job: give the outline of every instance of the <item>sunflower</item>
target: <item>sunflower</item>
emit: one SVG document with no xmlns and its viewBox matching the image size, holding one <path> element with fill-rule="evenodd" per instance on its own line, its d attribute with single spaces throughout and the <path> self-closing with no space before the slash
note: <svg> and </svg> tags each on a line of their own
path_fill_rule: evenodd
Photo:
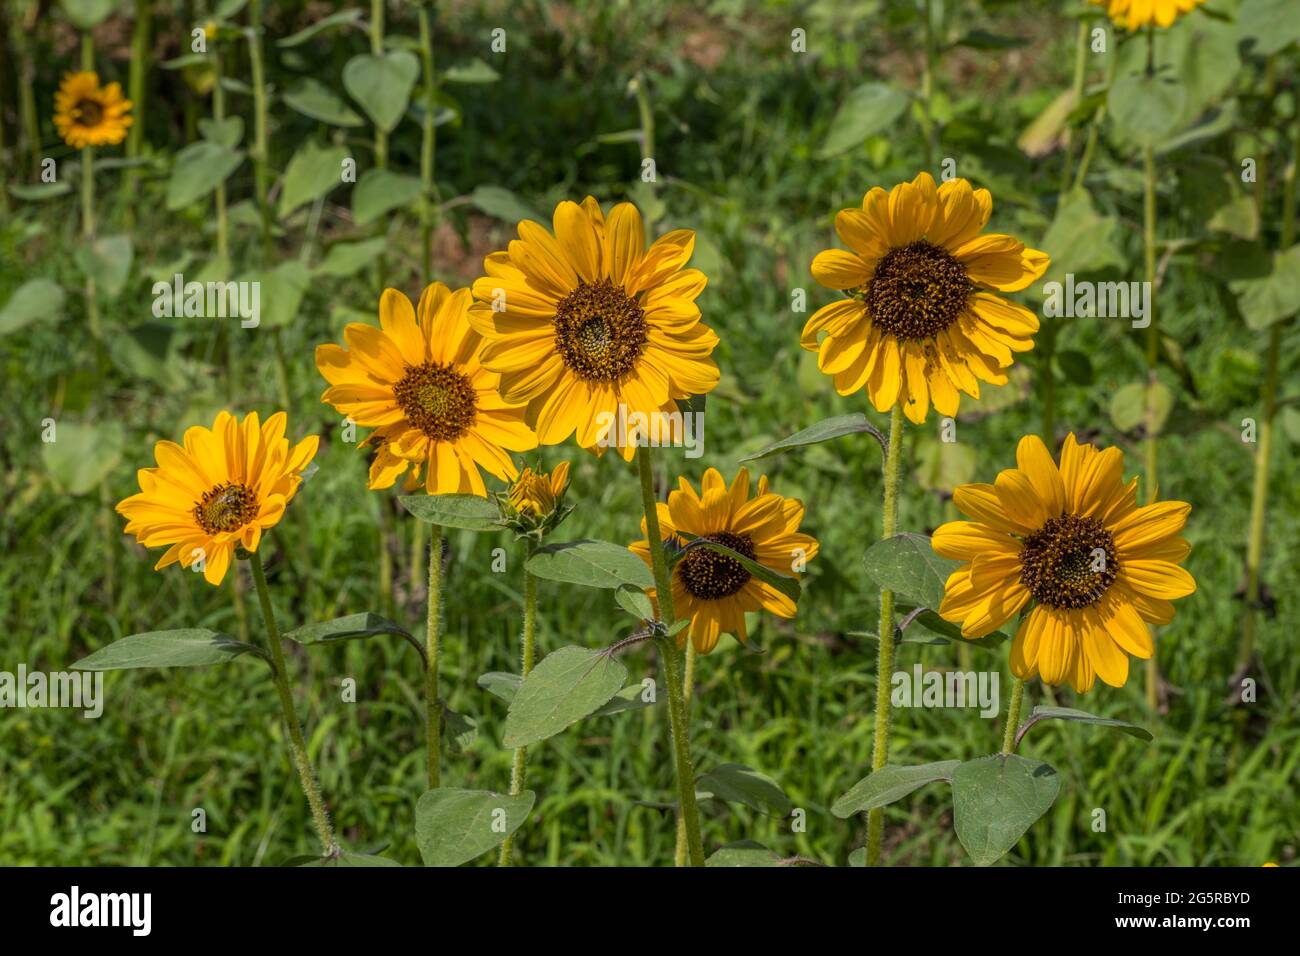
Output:
<svg viewBox="0 0 1300 956">
<path fill-rule="evenodd" d="M 526 404 L 526 420 L 536 428 L 541 445 L 557 444 L 576 432 L 579 445 L 600 454 L 612 443 L 629 462 L 635 454 L 637 437 L 656 427 L 656 415 L 677 411 L 676 400 L 713 390 L 720 376 L 711 354 L 719 338 L 703 323 L 695 300 L 708 281 L 700 270 L 684 268 L 694 249 L 693 231 L 672 230 L 645 249 L 642 217 L 632 203 L 618 204 L 606 216 L 590 195 L 580 204 L 565 200 L 556 207 L 553 218 L 554 234 L 530 219 L 518 223 L 519 238 L 484 260 L 485 275 L 472 285 L 476 301 L 469 320 L 485 339 L 481 360 L 485 366 L 501 374 L 501 392 L 508 401 Z M 612 434 L 615 420 L 627 423 L 628 436 Z"/>
<path fill-rule="evenodd" d="M 121 501 L 115 509 L 128 520 L 124 533 L 133 534 L 144 547 L 170 546 L 155 566 L 156 571 L 176 562 L 187 568 L 201 559 L 205 579 L 214 586 L 222 583 L 237 547 L 256 552 L 263 532 L 277 525 L 304 478 L 302 474 L 317 452 L 319 436 L 309 436 L 292 447 L 285 437 L 286 413 L 277 411 L 263 425 L 254 411 L 239 422 L 228 410 L 218 413 L 211 428 L 192 426 L 185 431 L 182 444 L 159 440 L 154 451 L 157 467 L 137 471 L 140 492 Z"/>
<path fill-rule="evenodd" d="M 66 73 L 55 96 L 55 125 L 60 135 L 69 146 L 80 149 L 90 146 L 115 145 L 123 142 L 134 119 L 128 115 L 133 103 L 123 97 L 120 84 L 113 82 L 101 88 L 96 72 Z"/>
<path fill-rule="evenodd" d="M 364 443 L 375 450 L 369 472 L 370 489 L 390 488 L 408 469 L 406 488 L 418 487 L 421 469 L 425 469 L 424 485 L 428 494 L 467 493 L 487 497 L 480 469 L 504 481 L 514 478 L 518 472 L 509 452 L 535 448 L 537 438 L 523 421 L 523 407 L 503 399 L 498 389 L 499 376 L 479 364 L 480 338 L 466 320 L 472 299 L 468 288 L 453 292 L 437 281 L 424 290 L 416 309 L 402 292 L 389 288 L 382 295 L 379 308 L 380 329 L 360 322 L 347 325 L 343 334 L 351 351 L 334 344 L 319 345 L 315 353 L 317 368 L 330 385 L 321 398 L 358 425 L 377 429 Z"/>
<path fill-rule="evenodd" d="M 750 499 L 750 472 L 742 467 L 729 487 L 718 470 L 711 468 L 704 473 L 701 496 L 684 476 L 666 502 L 656 504 L 661 535 L 678 546 L 686 545 L 682 533 L 720 544 L 782 574 L 797 575 L 820 549 L 817 540 L 797 530 L 805 514 L 802 502 L 769 492 L 767 476 L 759 477 L 756 496 Z M 677 618 L 691 620 L 690 633 L 695 649 L 702 654 L 712 652 L 722 633 L 732 633 L 743 645 L 747 639 L 745 612 L 766 610 L 788 620 L 797 612 L 795 602 L 772 586 L 753 577 L 737 559 L 699 545 L 687 551 L 672 569 L 672 598 Z M 630 549 L 650 565 L 651 558 L 648 539 L 630 544 Z M 642 535 L 647 534 L 645 519 L 641 520 Z M 684 630 L 677 640 L 685 642 Z"/>
<path fill-rule="evenodd" d="M 562 504 L 564 495 L 568 485 L 569 461 L 562 461 L 549 474 L 526 467 L 510 487 L 508 499 L 511 510 L 516 514 L 536 518 L 545 518 L 553 514 Z"/>
<path fill-rule="evenodd" d="M 846 396 L 865 388 L 876 410 L 886 412 L 898 401 L 911 421 L 923 423 L 930 403 L 944 416 L 956 415 L 961 391 L 978 398 L 980 381 L 1002 386 L 1015 352 L 1028 351 L 1040 323 L 1034 313 L 995 294 L 1022 290 L 1042 276 L 1050 263 L 1047 255 L 1003 234 L 980 234 L 991 214 L 991 198 L 987 189 L 973 190 L 966 179 L 951 179 L 937 188 L 930 174 L 922 172 L 910 183 L 901 183 L 888 192 L 875 186 L 864 197 L 861 208 L 842 209 L 836 216 L 836 232 L 851 251 L 832 249 L 818 253 L 810 268 L 819 284 L 850 296 L 819 309 L 804 325 L 801 347 L 818 353 L 819 370 L 832 376 L 836 390 Z"/>
<path fill-rule="evenodd" d="M 1146 660 L 1154 651 L 1149 625 L 1169 624 L 1175 614 L 1171 601 L 1194 593 L 1196 582 L 1180 565 L 1191 549 L 1180 535 L 1191 505 L 1176 500 L 1137 506 L 1137 479 L 1124 483 L 1122 452 L 1076 443 L 1073 433 L 1066 438 L 1058 467 L 1038 436 L 1022 437 L 1017 449 L 1017 468 L 1001 471 L 994 484 L 969 484 L 956 487 L 953 501 L 972 521 L 952 521 L 935 530 L 932 547 L 938 554 L 964 562 L 948 577 L 939 614 L 948 621 L 962 623 L 962 636 L 975 639 L 992 632 L 1029 604 L 1033 608 L 1020 620 L 1011 651 L 1012 673 L 1023 679 L 1039 676 L 1052 686 L 1068 681 L 1078 693 L 1089 690 L 1097 677 L 1117 688 L 1127 681 L 1130 654 Z"/>
<path fill-rule="evenodd" d="M 1163 28 L 1171 26 L 1178 17 L 1190 12 L 1206 0 L 1089 0 L 1095 5 L 1107 7 L 1107 13 L 1115 24 L 1126 27 L 1129 31 L 1134 31 L 1153 23 Z"/>
</svg>

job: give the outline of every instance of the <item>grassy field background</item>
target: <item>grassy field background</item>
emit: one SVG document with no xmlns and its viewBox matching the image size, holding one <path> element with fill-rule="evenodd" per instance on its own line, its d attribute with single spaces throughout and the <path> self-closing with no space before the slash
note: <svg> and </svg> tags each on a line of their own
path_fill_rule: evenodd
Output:
<svg viewBox="0 0 1300 956">
<path fill-rule="evenodd" d="M 908 122 L 870 146 L 827 159 L 817 155 L 841 101 L 867 77 L 912 90 L 919 81 L 920 26 L 901 3 L 581 3 L 440 4 L 437 55 L 447 62 L 483 56 L 493 27 L 508 28 L 509 52 L 491 60 L 500 82 L 454 88 L 461 119 L 438 129 L 437 182 L 449 206 L 435 238 L 435 275 L 457 287 L 475 279 L 484 253 L 505 246 L 513 226 L 455 200 L 486 184 L 503 186 L 542 212 L 562 198 L 621 200 L 638 177 L 638 144 L 607 135 L 638 127 L 637 103 L 626 87 L 639 69 L 651 78 L 664 227 L 697 230 L 696 264 L 711 277 L 699 305 L 718 335 L 722 385 L 708 397 L 703 458 L 659 457 L 695 481 L 710 464 L 731 475 L 738 458 L 826 416 L 867 409 L 865 397 L 839 398 L 797 343 L 805 315 L 790 311 L 792 288 L 808 289 L 810 311 L 831 299 L 807 274 L 813 253 L 832 244 L 831 216 L 871 187 L 911 179 L 924 164 L 924 140 Z M 271 413 L 287 393 L 291 435 L 322 434 L 319 468 L 265 547 L 281 626 L 381 607 L 380 552 L 392 562 L 395 618 L 420 634 L 425 594 L 421 566 L 412 562 L 414 524 L 389 494 L 366 491 L 364 454 L 341 439 L 311 352 L 375 310 L 379 290 L 370 269 L 348 278 L 314 280 L 294 322 L 279 331 L 236 332 L 238 381 L 219 363 L 220 322 L 178 318 L 160 354 L 97 353 L 74 293 L 65 316 L 0 339 L 4 415 L 0 438 L 0 668 L 58 669 L 130 632 L 194 625 L 240 634 L 229 582 L 218 591 L 175 566 L 158 574 L 109 506 L 135 490 L 135 469 L 152 464 L 152 445 L 225 407 Z M 1154 743 L 1056 721 L 1036 728 L 1024 748 L 1062 771 L 1062 795 L 1006 861 L 1042 865 L 1254 865 L 1295 860 L 1299 838 L 1300 702 L 1295 632 L 1300 502 L 1295 445 L 1284 432 L 1276 446 L 1264 576 L 1277 613 L 1261 620 L 1258 703 L 1228 702 L 1238 636 L 1253 446 L 1240 441 L 1241 418 L 1257 414 L 1263 337 L 1247 330 L 1197 250 L 1171 256 L 1158 298 L 1160 326 L 1181 346 L 1185 374 L 1161 371 L 1178 398 L 1162 441 L 1161 497 L 1191 501 L 1189 568 L 1200 585 L 1158 639 L 1169 712 L 1147 713 L 1139 665 L 1127 687 L 1056 700 L 1151 727 Z M 309 817 L 288 759 L 273 689 L 258 667 L 239 660 L 222 668 L 108 674 L 102 719 L 51 709 L 0 712 L 0 864 L 268 865 L 314 849 Z M 874 660 L 875 595 L 860 558 L 879 531 L 880 450 L 863 434 L 760 463 L 779 491 L 807 503 L 806 529 L 822 542 L 794 622 L 761 621 L 748 651 L 728 638 L 699 664 L 693 728 L 697 769 L 742 762 L 772 775 L 807 814 L 807 830 L 715 800 L 702 804 L 706 848 L 745 838 L 836 866 L 864 842 L 864 820 L 836 820 L 829 804 L 870 769 Z M 424 788 L 420 662 L 395 638 L 289 653 L 312 754 L 343 842 L 414 865 L 413 804 Z M 1007 48 L 946 50 L 936 82 L 948 113 L 940 152 L 996 198 L 991 228 L 1037 241 L 1051 223 L 1061 180 L 1061 153 L 1030 159 L 1016 139 L 1070 82 L 1076 26 L 1056 2 L 957 4 L 949 29 L 1016 38 Z M 672 861 L 672 766 L 663 707 L 585 721 L 529 753 L 539 805 L 515 841 L 518 863 L 658 866 Z M 444 683 L 451 707 L 478 720 L 477 741 L 444 759 L 445 784 L 505 790 L 511 754 L 497 745 L 506 706 L 475 684 L 485 671 L 515 670 L 522 597 L 518 547 L 502 537 L 451 531 Z M 148 156 L 135 192 L 121 191 L 122 171 L 100 174 L 102 229 L 132 233 L 136 259 L 126 290 L 102 309 L 109 339 L 150 320 L 151 286 L 184 253 L 199 267 L 214 256 L 211 206 L 164 211 L 167 161 L 207 106 L 170 72 L 150 75 Z M 1116 388 L 1143 376 L 1140 334 L 1118 319 L 1062 323 L 1057 346 L 1089 357 L 1092 382 L 1058 381 L 1058 428 L 1126 449 L 1126 475 L 1140 471 L 1139 438 L 1118 431 L 1106 410 Z M 36 274 L 78 289 L 76 198 L 12 204 L 0 227 L 0 302 Z M 1031 352 L 1011 386 L 961 406 L 957 434 L 974 481 L 1013 464 L 1015 441 L 1040 428 L 1042 371 Z M 548 447 L 544 461 L 574 460 L 573 512 L 560 537 L 639 538 L 635 472 L 617 459 Z M 963 864 L 946 788 L 934 785 L 887 809 L 885 860 L 908 865 Z M 1109 278 L 1141 278 L 1141 183 L 1134 160 L 1103 136 L 1087 184 L 1096 206 L 1119 223 Z M 909 764 L 995 751 L 1002 727 L 967 710 L 898 710 L 892 760 Z M 72 495 L 44 467 L 40 434 L 45 417 L 120 429 L 124 443 L 102 483 Z M 630 630 L 608 594 L 542 582 L 539 647 L 604 646 Z M 379 231 L 352 226 L 344 186 L 325 201 L 306 261 L 340 238 L 385 235 L 387 284 L 418 295 L 420 237 L 415 215 L 388 216 Z M 907 436 L 901 527 L 927 532 L 948 516 L 934 417 Z M 1161 236 L 1180 237 L 1204 228 L 1197 182 L 1207 156 L 1194 145 L 1161 161 Z M 359 32 L 337 34 L 290 57 L 271 46 L 271 80 L 282 89 L 297 73 L 328 81 L 366 40 Z M 77 60 L 72 34 L 53 27 L 38 36 L 38 96 L 48 156 L 75 163 L 48 121 L 54 83 Z M 320 123 L 273 105 L 271 165 L 280 171 L 300 141 L 329 135 Z M 102 74 L 125 76 L 127 28 L 110 19 L 97 34 Z M 267 17 L 268 37 L 289 35 L 330 5 L 281 3 Z M 902 644 L 897 668 L 958 666 L 956 647 Z M 389 144 L 393 168 L 418 169 L 419 123 L 404 122 Z M 255 261 L 256 227 L 234 216 L 234 258 Z M 279 259 L 303 254 L 302 215 L 275 242 Z M 624 655 L 633 680 L 655 674 L 654 653 L 640 648 Z M 158 21 L 159 57 L 174 55 L 183 21 Z M 971 649 L 974 668 L 1000 670 L 1007 697 L 1006 653 Z M 252 194 L 248 164 L 228 184 L 234 203 Z M 1292 334 L 1282 357 L 1283 393 L 1296 374 Z M 810 54 L 790 53 L 791 24 L 808 30 Z M 412 35 L 413 19 L 394 6 L 388 32 Z M 369 128 L 346 131 L 354 156 L 366 155 Z M 506 573 L 491 572 L 493 547 L 511 552 Z M 357 703 L 343 702 L 340 681 L 356 679 Z M 207 812 L 207 833 L 190 831 L 194 808 Z M 1260 80 L 1246 68 L 1233 81 L 1244 92 Z M 230 96 L 230 112 L 249 115 L 248 97 Z M 1092 831 L 1093 809 L 1106 810 L 1106 832 Z M 248 593 L 251 638 L 264 640 Z M 277 381 L 276 348 L 286 356 L 287 380 Z"/>
</svg>

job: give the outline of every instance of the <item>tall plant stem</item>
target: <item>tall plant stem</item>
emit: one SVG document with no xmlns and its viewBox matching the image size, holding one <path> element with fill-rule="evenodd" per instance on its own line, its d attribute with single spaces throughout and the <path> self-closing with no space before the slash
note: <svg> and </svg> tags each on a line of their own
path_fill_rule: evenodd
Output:
<svg viewBox="0 0 1300 956">
<path fill-rule="evenodd" d="M 384 0 L 372 0 L 371 7 L 370 36 L 371 54 L 377 57 L 384 56 L 385 6 Z M 387 133 L 376 124 L 374 138 L 374 153 L 375 169 L 385 169 L 387 162 Z"/>
<path fill-rule="evenodd" d="M 675 763 L 679 818 L 685 827 L 689 862 L 693 866 L 704 866 L 704 855 L 694 785 L 694 772 L 690 753 L 689 734 L 679 662 L 680 655 L 673 637 L 661 633 L 656 640 L 664 671 Z M 675 620 L 669 571 L 660 530 L 653 480 L 653 448 L 646 445 L 638 448 L 636 456 L 653 573 L 661 620 L 665 627 L 671 627 Z"/>
<path fill-rule="evenodd" d="M 880 596 L 879 639 L 876 704 L 873 741 L 872 771 L 878 770 L 887 763 L 890 726 L 890 691 L 895 647 L 894 634 L 894 593 L 887 589 L 881 589 Z M 895 404 L 891 414 L 889 440 L 885 455 L 882 521 L 882 540 L 894 536 L 897 527 L 898 491 L 903 433 L 903 414 L 901 404 Z M 869 867 L 879 863 L 883 825 L 883 808 L 875 808 L 868 812 L 868 836 L 866 862 Z"/>
<path fill-rule="evenodd" d="M 1145 331 L 1145 361 L 1147 372 L 1147 384 L 1145 402 L 1144 471 L 1144 497 L 1148 505 L 1155 500 L 1158 482 L 1158 448 L 1155 424 L 1155 404 L 1159 342 L 1156 300 L 1156 181 L 1153 146 L 1143 146 L 1144 185 L 1144 261 L 1145 279 L 1151 292 L 1149 323 Z M 1151 655 L 1146 668 L 1146 700 L 1149 711 L 1154 714 L 1158 711 L 1160 680 L 1157 643 L 1153 638 Z"/>
<path fill-rule="evenodd" d="M 265 75 L 262 51 L 262 0 L 251 0 L 249 7 L 249 49 L 254 101 L 254 142 L 252 152 L 254 167 L 255 191 L 260 215 L 262 248 L 264 256 L 269 261 L 272 252 L 271 213 L 268 202 L 269 182 L 268 112 Z"/>
<path fill-rule="evenodd" d="M 537 579 L 525 569 L 524 574 L 524 614 L 521 644 L 521 675 L 526 679 L 534 667 L 537 599 Z M 519 747 L 514 750 L 510 794 L 516 796 L 522 793 L 525 785 L 527 748 Z M 511 862 L 514 835 L 512 832 L 502 844 L 499 859 L 499 866 L 509 866 Z M 530 544 L 527 554 L 530 558 L 535 548 Z"/>
<path fill-rule="evenodd" d="M 216 186 L 215 197 L 217 240 L 217 254 L 220 259 L 228 259 L 229 252 L 228 239 L 227 202 L 225 183 L 224 179 Z M 213 44 L 211 59 L 216 78 L 213 88 L 213 120 L 219 125 L 225 120 L 225 98 L 222 83 L 223 67 L 219 42 Z"/>
<path fill-rule="evenodd" d="M 939 150 L 938 125 L 935 121 L 932 110 L 932 102 L 937 68 L 938 54 L 934 25 L 932 0 L 925 0 L 923 9 L 924 25 L 924 60 L 922 76 L 921 93 L 925 108 L 926 166 L 927 170 L 933 173 Z"/>
<path fill-rule="evenodd" d="M 1000 753 L 1007 754 L 1012 753 L 1015 743 L 1015 735 L 1020 722 L 1024 690 L 1024 681 L 1018 677 L 1013 678 L 1012 695 L 1008 708 L 1007 716 Z"/>
<path fill-rule="evenodd" d="M 337 848 L 334 833 L 309 759 L 306 745 L 288 681 L 280 634 L 276 623 L 260 555 L 253 551 L 250 561 L 267 632 L 272 659 L 273 678 L 289 734 L 291 754 L 312 813 L 314 824 L 325 854 L 333 854 Z"/>
<path fill-rule="evenodd" d="M 697 654 L 693 641 L 687 640 L 685 651 L 685 668 L 683 693 L 684 699 L 684 718 L 688 729 L 690 723 Z M 687 863 L 687 836 L 683 818 L 678 818 L 675 853 L 675 866 L 684 867 Z"/>
<path fill-rule="evenodd" d="M 132 160 L 141 155 L 147 111 L 145 107 L 145 81 L 149 60 L 150 28 L 150 0 L 135 0 L 128 79 L 128 97 L 133 105 L 133 122 L 129 130 L 126 145 L 126 156 Z M 135 194 L 139 179 L 139 169 L 131 166 L 123 179 L 121 195 L 128 200 Z M 129 221 L 134 221 L 135 205 L 127 200 L 124 204 L 125 213 Z"/>
<path fill-rule="evenodd" d="M 422 252 L 421 273 L 426 283 L 432 281 L 433 235 L 439 205 L 434 177 L 436 148 L 435 102 L 437 87 L 434 56 L 431 3 L 425 3 L 419 7 L 419 38 L 423 72 L 424 112 L 422 120 L 421 161 L 420 167 L 423 190 L 423 204 L 421 208 L 421 224 Z"/>
<path fill-rule="evenodd" d="M 1056 406 L 1056 385 L 1053 365 L 1055 352 L 1057 330 L 1055 325 L 1043 322 L 1038 339 L 1039 363 L 1041 369 L 1042 437 L 1049 450 L 1055 451 Z"/>
<path fill-rule="evenodd" d="M 1246 561 L 1246 598 L 1242 621 L 1242 632 L 1237 658 L 1237 671 L 1240 675 L 1249 668 L 1255 651 L 1257 616 L 1262 592 L 1260 571 L 1265 537 L 1267 500 L 1269 489 L 1273 425 L 1276 412 L 1280 357 L 1283 323 L 1277 323 L 1270 328 L 1264 383 L 1261 396 L 1261 415 L 1258 425 L 1258 447 L 1255 455 L 1250 525 Z M 1297 207 L 1297 172 L 1300 167 L 1300 122 L 1292 133 L 1292 156 L 1284 172 L 1283 187 L 1281 249 L 1287 250 L 1295 243 Z"/>
<path fill-rule="evenodd" d="M 81 151 L 82 163 L 81 201 L 82 209 L 82 236 L 87 246 L 94 242 L 96 230 L 94 168 L 94 147 L 87 146 Z M 99 315 L 96 284 L 93 276 L 87 274 L 85 285 L 85 292 L 88 323 L 92 336 L 102 344 L 102 332 Z M 93 37 L 88 30 L 81 35 L 81 67 L 83 71 L 93 71 L 95 67 Z"/>
<path fill-rule="evenodd" d="M 1074 69 L 1071 90 L 1072 94 L 1071 109 L 1077 108 L 1082 101 L 1086 75 L 1089 23 L 1089 19 L 1081 17 L 1078 24 L 1076 42 Z M 1072 129 L 1067 122 L 1062 134 L 1064 162 L 1058 201 L 1058 205 L 1064 202 L 1071 187 L 1073 154 L 1072 145 Z"/>
<path fill-rule="evenodd" d="M 430 548 L 428 558 L 428 584 L 426 630 L 426 717 L 427 777 L 429 788 L 440 788 L 440 764 L 442 708 L 439 693 L 439 661 L 442 615 L 442 552 L 443 530 L 440 525 L 432 525 L 430 531 Z"/>
</svg>

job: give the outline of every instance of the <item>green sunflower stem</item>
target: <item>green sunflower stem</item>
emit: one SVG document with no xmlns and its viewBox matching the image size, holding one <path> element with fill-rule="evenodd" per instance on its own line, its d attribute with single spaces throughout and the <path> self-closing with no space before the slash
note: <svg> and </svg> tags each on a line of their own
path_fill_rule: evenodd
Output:
<svg viewBox="0 0 1300 956">
<path fill-rule="evenodd" d="M 311 766 L 301 724 L 298 717 L 288 681 L 280 634 L 274 615 L 260 554 L 253 552 L 249 560 L 258 593 L 271 651 L 273 679 L 289 733 L 291 754 L 312 813 L 314 824 L 325 854 L 330 855 L 338 849 L 331 823 L 313 770 Z"/>
<path fill-rule="evenodd" d="M 254 100 L 254 144 L 251 153 L 254 163 L 255 191 L 260 215 L 262 248 L 265 259 L 269 260 L 272 252 L 271 213 L 268 199 L 269 185 L 268 106 L 262 48 L 262 0 L 251 0 L 249 7 L 249 50 Z"/>
<path fill-rule="evenodd" d="M 690 866 L 704 866 L 704 854 L 694 787 L 694 774 L 690 752 L 689 727 L 686 717 L 685 697 L 679 667 L 679 652 L 672 637 L 662 633 L 655 639 L 663 666 L 669 709 L 679 803 L 679 820 L 684 828 Z M 653 483 L 653 448 L 646 445 L 637 449 L 636 455 L 653 573 L 661 620 L 665 627 L 671 626 L 675 620 L 669 571 L 661 535 Z"/>
<path fill-rule="evenodd" d="M 525 679 L 532 671 L 535 659 L 536 614 L 537 608 L 537 578 L 525 569 L 524 576 L 524 617 L 521 644 L 521 674 Z M 527 750 L 524 746 L 514 749 L 510 795 L 516 796 L 522 793 L 525 785 Z M 502 844 L 498 866 L 511 866 L 514 834 L 510 834 Z M 531 557 L 535 547 L 530 544 L 526 557 Z"/>
<path fill-rule="evenodd" d="M 690 723 L 697 653 L 693 642 L 687 640 L 685 654 L 685 670 L 683 694 L 684 698 L 684 716 L 688 728 Z M 687 837 L 683 819 L 678 818 L 675 857 L 675 865 L 680 868 L 687 865 Z"/>
<path fill-rule="evenodd" d="M 428 561 L 428 596 L 426 626 L 426 727 L 427 749 L 427 777 L 429 788 L 434 789 L 440 788 L 441 706 L 439 695 L 439 663 L 442 605 L 442 554 L 443 528 L 438 525 L 431 525 Z"/>
<path fill-rule="evenodd" d="M 384 54 L 385 12 L 385 0 L 372 0 L 371 7 L 370 36 L 371 54 L 381 58 Z M 388 134 L 376 125 L 374 137 L 374 152 L 375 168 L 384 169 L 387 164 L 387 156 Z"/>
<path fill-rule="evenodd" d="M 1144 449 L 1144 495 L 1147 505 L 1155 500 L 1158 481 L 1158 449 L 1155 425 L 1155 401 L 1159 342 L 1155 288 L 1156 281 L 1156 179 L 1153 146 L 1147 145 L 1143 149 L 1144 185 L 1144 257 L 1145 279 L 1151 291 L 1151 299 L 1149 323 L 1146 329 L 1145 358 L 1147 373 Z M 1146 702 L 1149 710 L 1153 715 L 1158 711 L 1160 677 L 1156 642 L 1153 636 L 1151 656 L 1146 667 Z"/>
<path fill-rule="evenodd" d="M 1250 666 L 1255 650 L 1257 619 L 1262 590 L 1260 573 L 1265 535 L 1274 421 L 1276 410 L 1283 323 L 1277 323 L 1270 329 L 1264 382 L 1261 394 L 1261 414 L 1258 426 L 1258 446 L 1255 457 L 1250 525 L 1246 559 L 1246 590 L 1241 639 L 1237 656 L 1238 674 L 1243 674 Z M 1300 123 L 1292 132 L 1292 157 L 1284 172 L 1283 185 L 1281 248 L 1286 251 L 1295 242 L 1297 207 L 1297 173 L 1300 168 Z"/>
<path fill-rule="evenodd" d="M 939 150 L 938 124 L 934 120 L 932 103 L 935 76 L 937 69 L 938 51 L 933 18 L 932 0 L 924 0 L 924 58 L 921 95 L 925 107 L 926 169 L 933 173 Z"/>
<path fill-rule="evenodd" d="M 890 723 L 890 694 L 895 645 L 894 636 L 894 593 L 887 589 L 881 589 L 880 597 L 879 642 L 876 703 L 872 761 L 873 772 L 882 768 L 887 763 Z M 891 412 L 889 440 L 884 461 L 884 491 L 882 517 L 882 540 L 894 536 L 897 527 L 898 492 L 903 433 L 903 413 L 901 404 L 896 403 Z M 879 864 L 883 826 L 883 808 L 875 808 L 868 812 L 868 836 L 866 862 L 869 867 Z"/>
<path fill-rule="evenodd" d="M 1016 732 L 1020 722 L 1024 691 L 1024 681 L 1016 676 L 1013 680 L 1011 700 L 1009 704 L 1001 749 L 1001 754 L 1009 754 L 1014 752 Z"/>
<path fill-rule="evenodd" d="M 422 126 L 420 169 L 424 195 L 421 210 L 421 227 L 422 251 L 421 274 L 426 283 L 432 281 L 433 235 L 438 207 L 438 197 L 434 176 L 436 149 L 435 101 L 437 90 L 437 76 L 435 69 L 432 22 L 432 3 L 424 3 L 419 7 L 419 40 L 423 74 L 423 88 L 425 103 Z"/>
</svg>

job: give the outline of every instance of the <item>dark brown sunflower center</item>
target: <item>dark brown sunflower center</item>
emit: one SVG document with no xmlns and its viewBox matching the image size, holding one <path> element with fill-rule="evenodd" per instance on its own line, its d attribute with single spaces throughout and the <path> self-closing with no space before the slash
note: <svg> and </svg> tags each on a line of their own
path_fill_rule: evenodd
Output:
<svg viewBox="0 0 1300 956">
<path fill-rule="evenodd" d="M 103 120 L 104 112 L 101 104 L 94 100 L 87 99 L 78 101 L 72 111 L 74 117 L 78 123 L 84 126 L 96 126 Z"/>
<path fill-rule="evenodd" d="M 732 557 L 698 544 L 684 556 L 678 566 L 678 575 L 689 593 L 698 598 L 708 600 L 728 597 L 739 592 L 750 579 L 751 575 L 738 560 Z M 750 537 L 727 532 L 720 532 L 715 534 L 702 536 L 702 540 L 709 541 L 722 545 L 752 560 L 756 557 L 754 546 Z"/>
<path fill-rule="evenodd" d="M 454 368 L 450 364 L 426 362 L 418 366 L 408 366 L 403 377 L 394 387 L 396 401 L 410 423 L 434 441 L 454 441 L 473 425 L 476 419 L 477 404 L 476 393 L 468 377 Z"/>
<path fill-rule="evenodd" d="M 641 305 L 607 279 L 592 284 L 582 283 L 559 302 L 556 312 L 555 331 L 557 349 L 567 367 L 584 380 L 610 383 L 632 371 L 648 340 L 645 316 Z"/>
<path fill-rule="evenodd" d="M 1048 520 L 1040 529 L 1026 538 L 1020 553 L 1021 571 L 1020 580 L 1039 603 L 1053 608 L 1078 609 L 1094 605 L 1116 578 L 1119 568 L 1115 546 L 1111 535 L 1096 518 L 1065 514 Z"/>
<path fill-rule="evenodd" d="M 207 491 L 193 509 L 193 514 L 200 527 L 208 534 L 235 531 L 247 524 L 257 517 L 259 506 L 253 491 L 244 484 L 224 482 Z"/>
<path fill-rule="evenodd" d="M 897 338 L 905 340 L 921 340 L 931 338 L 951 325 L 962 312 L 974 287 L 964 267 L 947 251 L 924 240 L 891 250 L 878 262 L 874 275 L 864 289 L 858 291 L 874 323 Z"/>
</svg>

